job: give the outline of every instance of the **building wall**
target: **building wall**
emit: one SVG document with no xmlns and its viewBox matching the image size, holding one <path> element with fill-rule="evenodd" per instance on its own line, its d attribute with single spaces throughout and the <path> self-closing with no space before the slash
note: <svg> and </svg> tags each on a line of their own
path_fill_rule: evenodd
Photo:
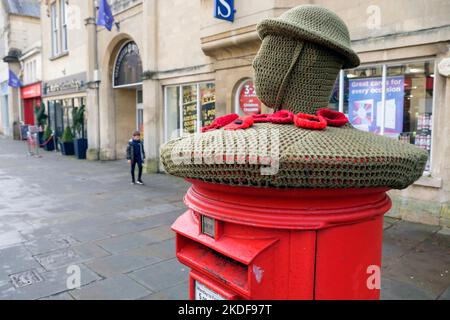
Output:
<svg viewBox="0 0 450 320">
<path fill-rule="evenodd" d="M 363 64 L 370 64 L 426 58 L 434 59 L 438 62 L 443 58 L 450 56 L 450 2 L 443 0 L 390 1 L 386 0 L 368 1 L 354 0 L 344 1 L 320 0 L 313 1 L 293 0 L 256 0 L 236 1 L 236 19 L 234 23 L 218 20 L 213 17 L 213 0 L 186 1 L 182 0 L 131 1 L 117 0 L 112 1 L 114 8 L 121 8 L 114 18 L 121 25 L 119 30 L 114 26 L 110 33 L 102 27 L 94 28 L 84 25 L 84 20 L 92 15 L 92 1 L 73 1 L 69 5 L 79 7 L 82 24 L 81 29 L 69 32 L 69 55 L 55 60 L 49 60 L 48 51 L 51 46 L 49 38 L 49 20 L 43 5 L 43 79 L 51 79 L 86 70 L 89 79 L 94 80 L 95 69 L 94 56 L 95 33 L 98 38 L 98 47 L 100 84 L 97 110 L 95 89 L 88 89 L 89 136 L 90 146 L 99 159 L 121 159 L 128 136 L 135 122 L 135 89 L 117 90 L 112 88 L 112 71 L 119 48 L 127 41 L 135 41 L 139 47 L 144 71 L 148 74 L 143 81 L 145 144 L 149 158 L 146 165 L 148 171 L 162 170 L 159 164 L 159 147 L 164 141 L 164 86 L 210 81 L 214 81 L 216 85 L 216 111 L 218 116 L 235 111 L 236 88 L 242 79 L 253 78 L 252 61 L 260 46 L 260 41 L 256 31 L 256 23 L 267 17 L 274 17 L 297 5 L 311 3 L 323 5 L 337 13 L 349 26 L 353 47 L 359 54 Z M 432 169 L 430 176 L 425 177 L 406 190 L 390 192 L 394 205 L 390 215 L 424 223 L 450 225 L 450 164 L 447 160 L 450 156 L 450 81 L 435 72 L 435 123 L 433 136 Z M 89 33 L 89 28 L 97 32 Z"/>
<path fill-rule="evenodd" d="M 52 56 L 51 20 L 49 13 L 48 5 L 43 1 L 41 5 L 42 51 L 42 73 L 43 81 L 48 81 L 87 71 L 87 36 L 85 22 L 88 13 L 87 9 L 88 1 L 82 0 L 71 0 L 67 8 L 68 12 L 68 53 L 60 56 L 56 58 Z"/>
<path fill-rule="evenodd" d="M 24 52 L 33 47 L 40 38 L 41 34 L 40 27 L 40 19 L 32 17 L 11 14 L 7 14 L 2 2 L 0 6 L 0 29 L 1 33 L 0 56 L 1 60 L 8 53 L 10 49 L 17 49 Z M 8 88 L 8 99 L 0 98 L 0 134 L 12 137 L 14 133 L 12 124 L 17 123 L 21 120 L 21 107 L 19 103 L 19 89 Z M 11 69 L 20 77 L 24 74 L 20 62 L 10 63 L 6 63 L 0 60 L 0 84 L 8 82 L 8 70 Z M 5 104 L 8 100 L 8 105 Z M 6 123 L 9 125 L 4 126 Z"/>
</svg>

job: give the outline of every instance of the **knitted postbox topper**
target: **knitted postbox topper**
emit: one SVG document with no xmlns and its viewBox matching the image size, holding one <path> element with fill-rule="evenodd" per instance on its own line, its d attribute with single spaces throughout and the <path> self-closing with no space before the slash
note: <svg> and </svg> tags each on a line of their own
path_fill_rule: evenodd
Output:
<svg viewBox="0 0 450 320">
<path fill-rule="evenodd" d="M 359 65 L 358 55 L 351 49 L 348 29 L 342 20 L 334 13 L 322 7 L 313 5 L 304 5 L 289 10 L 279 17 L 262 21 L 256 28 L 263 43 L 254 60 L 255 84 L 257 94 L 261 101 L 275 112 L 273 118 L 266 115 L 253 117 L 253 126 L 241 119 L 229 126 L 227 130 L 219 125 L 216 130 L 199 134 L 189 135 L 170 141 L 161 148 L 162 161 L 168 173 L 177 176 L 222 184 L 261 187 L 294 188 L 356 188 L 379 187 L 399 189 L 405 188 L 421 177 L 427 160 L 427 152 L 414 146 L 389 138 L 357 130 L 347 123 L 348 119 L 344 115 L 320 109 L 327 105 L 339 71 L 343 68 L 351 68 Z"/>
</svg>

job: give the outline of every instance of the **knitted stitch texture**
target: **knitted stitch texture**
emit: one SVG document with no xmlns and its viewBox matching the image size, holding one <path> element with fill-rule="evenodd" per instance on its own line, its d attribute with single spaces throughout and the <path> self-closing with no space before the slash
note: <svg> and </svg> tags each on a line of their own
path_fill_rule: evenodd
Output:
<svg viewBox="0 0 450 320">
<path fill-rule="evenodd" d="M 289 188 L 350 188 L 387 187 L 397 189 L 405 188 L 421 177 L 427 160 L 427 152 L 411 145 L 388 138 L 357 130 L 350 125 L 339 128 L 329 127 L 320 131 L 303 129 L 292 125 L 264 123 L 256 123 L 251 129 L 234 131 L 218 130 L 195 136 L 192 135 L 173 140 L 163 146 L 161 156 L 164 167 L 170 174 L 185 178 L 191 178 L 214 183 L 243 186 Z M 262 175 L 261 168 L 269 166 L 265 160 L 273 149 L 279 149 L 279 169 L 275 175 Z M 267 130 L 279 130 L 279 142 L 267 138 Z M 204 161 L 196 164 L 197 155 L 208 155 L 210 164 Z M 184 164 L 175 164 L 174 155 L 183 158 Z M 268 147 L 266 152 L 262 152 L 261 145 Z M 221 158 L 224 163 L 217 163 Z"/>
<path fill-rule="evenodd" d="M 265 105 L 277 111 L 285 109 L 295 113 L 303 113 L 314 114 L 320 109 L 328 105 L 330 96 L 339 72 L 343 64 L 342 58 L 330 50 L 313 43 L 305 42 L 300 42 L 280 36 L 269 35 L 264 39 L 260 50 L 253 63 L 255 74 L 255 88 L 258 96 Z"/>
<path fill-rule="evenodd" d="M 315 5 L 302 5 L 287 11 L 278 18 L 266 19 L 257 25 L 257 30 L 262 40 L 269 34 L 274 34 L 303 41 L 312 42 L 328 48 L 342 56 L 344 59 L 344 68 L 350 68 L 357 67 L 360 63 L 359 56 L 351 49 L 351 42 L 349 32 L 347 27 L 340 17 L 331 11 L 323 7 Z"/>
</svg>

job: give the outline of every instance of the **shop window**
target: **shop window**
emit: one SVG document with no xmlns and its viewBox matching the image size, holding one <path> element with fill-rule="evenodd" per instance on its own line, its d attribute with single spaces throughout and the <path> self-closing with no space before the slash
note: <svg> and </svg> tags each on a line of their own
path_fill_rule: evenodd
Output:
<svg viewBox="0 0 450 320">
<path fill-rule="evenodd" d="M 183 104 L 182 108 L 183 120 L 183 128 L 185 133 L 193 133 L 197 132 L 198 128 L 198 117 L 197 110 L 198 104 L 197 85 L 193 85 L 189 86 L 183 86 Z"/>
<path fill-rule="evenodd" d="M 200 132 L 201 128 L 210 124 L 215 120 L 215 104 L 216 96 L 214 83 L 199 83 L 199 84 L 165 87 L 165 135 L 166 141 L 179 136 L 183 133 L 193 133 Z"/>
<path fill-rule="evenodd" d="M 215 120 L 216 114 L 215 106 L 216 102 L 215 85 L 212 83 L 208 83 L 206 84 L 200 84 L 201 102 L 201 127 L 209 126 Z"/>
<path fill-rule="evenodd" d="M 262 103 L 258 98 L 256 92 L 253 81 L 250 79 L 244 79 L 237 88 L 235 96 L 235 112 L 241 116 L 261 113 L 261 109 Z"/>
<path fill-rule="evenodd" d="M 352 70 L 342 71 L 337 83 L 339 94 L 333 93 L 330 100 L 330 107 L 341 111 L 348 115 L 350 121 L 355 128 L 386 136 L 413 144 L 428 151 L 431 157 L 433 119 L 434 61 L 418 61 L 383 65 L 367 66 Z M 431 170 L 431 162 L 429 161 L 426 167 L 427 172 Z"/>
</svg>

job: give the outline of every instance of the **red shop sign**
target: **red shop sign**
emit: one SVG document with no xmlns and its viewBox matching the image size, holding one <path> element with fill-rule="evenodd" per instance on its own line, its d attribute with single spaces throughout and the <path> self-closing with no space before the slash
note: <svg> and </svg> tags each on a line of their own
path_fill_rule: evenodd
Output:
<svg viewBox="0 0 450 320">
<path fill-rule="evenodd" d="M 247 80 L 241 87 L 239 94 L 239 106 L 245 115 L 257 114 L 261 113 L 261 102 L 257 97 L 253 82 L 251 80 Z"/>
<path fill-rule="evenodd" d="M 38 83 L 24 87 L 21 89 L 22 99 L 27 99 L 39 97 L 41 96 L 41 83 Z"/>
</svg>

